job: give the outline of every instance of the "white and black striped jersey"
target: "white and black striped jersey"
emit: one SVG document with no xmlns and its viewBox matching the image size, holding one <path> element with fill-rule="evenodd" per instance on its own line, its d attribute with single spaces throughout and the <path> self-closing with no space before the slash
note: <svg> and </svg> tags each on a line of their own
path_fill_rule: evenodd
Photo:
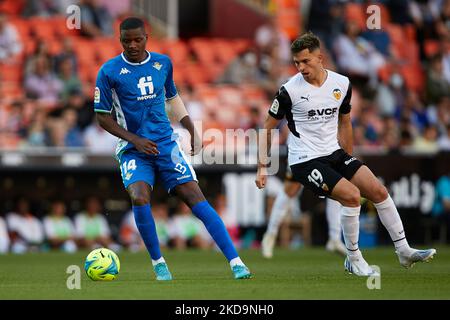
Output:
<svg viewBox="0 0 450 320">
<path fill-rule="evenodd" d="M 314 86 L 307 82 L 299 72 L 280 88 L 270 108 L 269 113 L 273 118 L 280 119 L 286 117 L 290 131 L 288 142 L 288 148 L 289 152 L 288 161 L 290 166 L 299 163 L 305 162 L 315 158 L 329 155 L 340 148 L 337 138 L 338 116 L 339 113 L 346 114 L 350 112 L 351 108 L 350 102 L 352 93 L 351 85 L 348 78 L 332 71 L 327 70 L 327 78 L 321 87 Z"/>
</svg>

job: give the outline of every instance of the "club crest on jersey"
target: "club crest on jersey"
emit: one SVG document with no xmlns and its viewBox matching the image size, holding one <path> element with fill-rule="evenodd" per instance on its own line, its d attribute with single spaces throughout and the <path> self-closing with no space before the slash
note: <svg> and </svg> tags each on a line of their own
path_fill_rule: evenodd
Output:
<svg viewBox="0 0 450 320">
<path fill-rule="evenodd" d="M 336 100 L 340 100 L 342 94 L 340 90 L 340 89 L 337 88 L 333 90 L 333 94 Z"/>
<path fill-rule="evenodd" d="M 100 89 L 97 87 L 95 87 L 94 96 L 94 103 L 100 103 Z"/>
<path fill-rule="evenodd" d="M 159 71 L 162 67 L 162 64 L 158 63 L 160 62 L 155 62 L 153 65 L 153 67 Z"/>
</svg>

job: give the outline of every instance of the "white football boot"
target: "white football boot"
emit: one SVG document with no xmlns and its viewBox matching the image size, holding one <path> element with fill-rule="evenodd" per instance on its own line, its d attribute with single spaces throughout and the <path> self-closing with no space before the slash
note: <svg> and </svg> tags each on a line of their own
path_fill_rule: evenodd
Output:
<svg viewBox="0 0 450 320">
<path fill-rule="evenodd" d="M 411 268 L 417 262 L 428 262 L 433 258 L 436 253 L 436 249 L 419 250 L 411 248 L 410 252 L 407 254 L 403 254 L 397 251 L 395 252 L 398 256 L 401 265 L 406 268 Z"/>
<path fill-rule="evenodd" d="M 261 245 L 262 253 L 263 257 L 269 259 L 273 257 L 273 251 L 276 239 L 276 235 L 266 232 L 263 237 Z"/>
<path fill-rule="evenodd" d="M 371 268 L 362 256 L 363 255 L 357 255 L 359 256 L 351 257 L 347 256 L 344 263 L 345 270 L 349 272 L 350 274 L 354 274 L 358 276 L 380 276 L 380 274 Z"/>
</svg>

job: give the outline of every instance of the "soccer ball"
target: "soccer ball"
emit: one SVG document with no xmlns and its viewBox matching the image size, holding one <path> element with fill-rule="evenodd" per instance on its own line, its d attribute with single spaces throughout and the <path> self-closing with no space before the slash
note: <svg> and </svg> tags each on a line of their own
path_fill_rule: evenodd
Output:
<svg viewBox="0 0 450 320">
<path fill-rule="evenodd" d="M 85 263 L 84 268 L 88 277 L 92 280 L 97 281 L 110 281 L 116 279 L 117 276 L 120 270 L 120 262 L 118 256 L 112 250 L 105 248 L 99 248 L 90 252 L 86 259 Z"/>
</svg>

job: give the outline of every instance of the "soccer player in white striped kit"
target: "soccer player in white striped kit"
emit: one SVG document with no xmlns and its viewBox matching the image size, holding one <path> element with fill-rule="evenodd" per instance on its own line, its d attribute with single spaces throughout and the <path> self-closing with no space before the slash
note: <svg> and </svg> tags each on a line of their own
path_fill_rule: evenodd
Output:
<svg viewBox="0 0 450 320">
<path fill-rule="evenodd" d="M 415 262 L 429 261 L 436 253 L 436 249 L 419 250 L 411 248 L 408 244 L 402 222 L 395 205 L 387 190 L 366 165 L 351 155 L 353 147 L 353 137 L 350 113 L 351 109 L 350 103 L 352 91 L 349 78 L 324 68 L 319 39 L 309 31 L 294 41 L 291 47 L 294 63 L 299 72 L 280 88 L 271 106 L 264 128 L 269 131 L 277 127 L 281 119 L 286 117 L 291 138 L 288 147 L 288 160 L 294 179 L 312 190 L 320 196 L 330 197 L 342 204 L 341 222 L 347 253 L 344 266 L 347 271 L 359 276 L 374 276 L 378 275 L 364 259 L 358 246 L 359 230 L 360 198 L 363 196 L 374 203 L 381 221 L 389 233 L 394 245 L 401 265 L 409 269 Z M 267 154 L 262 154 L 259 160 L 256 181 L 257 188 L 264 188 L 267 180 Z M 270 134 L 266 134 L 266 139 L 259 139 L 259 150 L 270 150 Z"/>
</svg>

